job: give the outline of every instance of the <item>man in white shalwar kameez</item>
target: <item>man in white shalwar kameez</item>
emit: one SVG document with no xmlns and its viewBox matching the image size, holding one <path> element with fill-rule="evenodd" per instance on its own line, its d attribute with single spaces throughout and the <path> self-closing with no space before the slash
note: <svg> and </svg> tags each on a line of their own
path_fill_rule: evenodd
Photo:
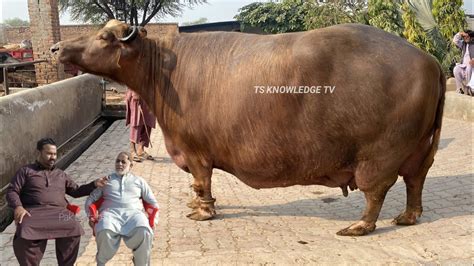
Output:
<svg viewBox="0 0 474 266">
<path fill-rule="evenodd" d="M 473 70 L 474 62 L 474 32 L 467 30 L 469 31 L 464 32 L 460 32 L 455 35 L 453 39 L 453 43 L 461 50 L 461 63 L 457 63 L 453 70 L 453 74 L 456 82 L 456 90 L 458 93 L 471 95 L 474 83 L 472 74 Z"/>
<path fill-rule="evenodd" d="M 109 176 L 108 183 L 102 188 L 94 190 L 86 200 L 85 207 L 88 217 L 95 218 L 90 216 L 89 210 L 88 206 L 102 197 L 104 200 L 100 207 L 98 221 L 96 225 L 92 219 L 89 224 L 95 227 L 97 247 L 98 250 L 96 256 L 97 265 L 103 265 L 113 257 L 117 251 L 120 245 L 120 240 L 123 239 L 127 247 L 133 250 L 134 260 L 134 265 L 150 265 L 150 257 L 153 238 L 154 233 L 143 210 L 143 206 L 142 199 L 155 207 L 159 206 L 150 188 L 143 178 L 136 176 L 129 171 L 132 164 L 130 156 L 126 152 L 121 152 L 117 157 L 115 164 L 116 173 Z"/>
</svg>

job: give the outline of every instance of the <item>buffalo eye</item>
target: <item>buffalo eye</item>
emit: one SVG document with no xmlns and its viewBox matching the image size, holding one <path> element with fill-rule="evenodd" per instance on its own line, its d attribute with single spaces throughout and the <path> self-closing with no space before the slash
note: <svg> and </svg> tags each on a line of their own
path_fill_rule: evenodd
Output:
<svg viewBox="0 0 474 266">
<path fill-rule="evenodd" d="M 115 39 L 115 35 L 111 32 L 110 31 L 106 31 L 104 32 L 100 35 L 98 39 L 100 39 L 108 41 L 113 41 Z"/>
</svg>

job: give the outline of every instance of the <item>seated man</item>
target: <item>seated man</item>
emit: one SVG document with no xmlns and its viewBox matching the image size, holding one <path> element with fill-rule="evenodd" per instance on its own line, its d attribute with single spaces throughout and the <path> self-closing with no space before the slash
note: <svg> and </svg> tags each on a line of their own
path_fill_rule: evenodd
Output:
<svg viewBox="0 0 474 266">
<path fill-rule="evenodd" d="M 14 217 L 17 227 L 13 242 L 14 253 L 20 265 L 39 265 L 45 251 L 48 239 L 56 239 L 56 254 L 58 265 L 73 265 L 77 258 L 81 236 L 84 232 L 72 212 L 67 209 L 68 202 L 65 197 L 65 193 L 75 198 L 88 195 L 97 187 L 103 186 L 108 180 L 104 177 L 85 185 L 79 186 L 63 171 L 55 167 L 57 146 L 51 138 L 43 138 L 37 142 L 38 157 L 35 163 L 20 168 L 7 188 L 6 198 L 9 206 L 14 209 Z"/>
<path fill-rule="evenodd" d="M 472 89 L 467 83 L 471 81 L 472 72 L 474 64 L 474 32 L 467 30 L 464 32 L 460 32 L 455 35 L 453 39 L 453 43 L 461 50 L 461 63 L 457 63 L 453 70 L 453 74 L 456 82 L 456 88 L 458 93 L 472 95 Z"/>
<path fill-rule="evenodd" d="M 120 152 L 117 157 L 115 164 L 115 173 L 109 176 L 107 184 L 102 188 L 94 190 L 87 199 L 85 205 L 90 222 L 91 227 L 95 227 L 97 247 L 98 251 L 96 257 L 97 265 L 103 265 L 113 257 L 117 251 L 120 245 L 120 241 L 123 237 L 126 246 L 133 250 L 134 259 L 133 261 L 135 265 L 149 265 L 153 236 L 153 231 L 145 214 L 142 210 L 143 206 L 142 200 L 158 208 L 157 202 L 148 184 L 140 177 L 133 175 L 130 171 L 132 164 L 131 158 L 129 154 L 125 152 Z M 100 209 L 100 213 L 99 217 L 92 217 L 88 207 L 101 198 L 103 199 Z M 95 223 L 98 218 L 97 224 Z"/>
</svg>

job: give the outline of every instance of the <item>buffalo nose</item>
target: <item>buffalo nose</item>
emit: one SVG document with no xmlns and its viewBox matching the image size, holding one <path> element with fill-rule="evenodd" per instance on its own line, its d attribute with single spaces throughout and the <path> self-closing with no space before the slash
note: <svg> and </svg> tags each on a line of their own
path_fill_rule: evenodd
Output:
<svg viewBox="0 0 474 266">
<path fill-rule="evenodd" d="M 52 47 L 51 45 L 50 52 L 53 53 L 54 53 L 58 51 L 59 49 L 59 43 L 54 44 Z"/>
</svg>

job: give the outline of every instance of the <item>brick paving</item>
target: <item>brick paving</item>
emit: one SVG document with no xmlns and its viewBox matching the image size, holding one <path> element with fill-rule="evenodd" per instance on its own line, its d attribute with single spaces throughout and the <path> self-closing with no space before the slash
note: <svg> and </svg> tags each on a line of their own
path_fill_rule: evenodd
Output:
<svg viewBox="0 0 474 266">
<path fill-rule="evenodd" d="M 404 209 L 406 195 L 404 182 L 400 178 L 387 195 L 375 232 L 364 237 L 339 237 L 336 232 L 359 219 L 365 205 L 363 194 L 359 191 L 351 192 L 347 198 L 343 197 L 340 189 L 333 189 L 320 186 L 297 186 L 282 188 L 255 190 L 245 185 L 236 178 L 222 171 L 214 170 L 213 181 L 213 194 L 217 199 L 216 206 L 219 215 L 213 220 L 200 222 L 189 220 L 185 216 L 190 210 L 185 206 L 193 195 L 191 187 L 192 177 L 173 164 L 165 150 L 161 134 L 157 129 L 152 136 L 154 145 L 150 152 L 158 159 L 134 165 L 133 171 L 147 180 L 152 187 L 161 207 L 159 224 L 156 230 L 152 255 L 152 265 L 202 264 L 219 265 L 262 264 L 269 265 L 308 264 L 328 265 L 339 264 L 438 264 L 473 265 L 473 238 L 473 124 L 445 118 L 440 148 L 427 178 L 423 195 L 424 211 L 418 225 L 405 227 L 391 225 L 391 220 Z M 113 161 L 119 151 L 128 149 L 127 142 L 128 131 L 123 121 L 117 121 L 77 160 L 66 171 L 80 183 L 88 182 L 113 171 Z M 95 265 L 96 244 L 85 218 L 85 213 L 81 211 L 80 217 L 86 233 L 81 239 L 80 256 L 76 265 Z M 0 245 L 1 265 L 18 265 L 14 256 L 11 242 L 15 227 L 11 224 L 1 236 Z M 122 242 L 120 250 L 108 265 L 131 265 L 131 253 Z M 56 265 L 54 242 L 50 241 L 41 265 Z M 74 204 L 84 205 L 85 198 L 71 200 Z"/>
</svg>

